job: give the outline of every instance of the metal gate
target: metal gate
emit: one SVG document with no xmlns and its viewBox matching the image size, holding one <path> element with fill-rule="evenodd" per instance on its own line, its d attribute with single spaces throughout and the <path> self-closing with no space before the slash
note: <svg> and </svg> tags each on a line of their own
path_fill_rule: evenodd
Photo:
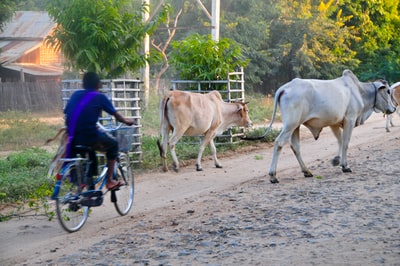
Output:
<svg viewBox="0 0 400 266">
<path fill-rule="evenodd" d="M 99 90 L 108 97 L 118 112 L 122 115 L 135 121 L 135 125 L 133 125 L 132 144 L 131 148 L 129 152 L 133 162 L 136 163 L 140 162 L 142 157 L 141 142 L 141 137 L 142 135 L 140 131 L 141 127 L 140 102 L 140 86 L 143 82 L 141 80 L 131 79 L 116 79 L 112 80 L 101 80 L 103 87 Z M 82 88 L 82 80 L 62 80 L 62 95 L 63 109 L 64 109 L 73 92 Z M 99 120 L 105 126 L 116 123 L 115 118 L 104 112 Z"/>
</svg>

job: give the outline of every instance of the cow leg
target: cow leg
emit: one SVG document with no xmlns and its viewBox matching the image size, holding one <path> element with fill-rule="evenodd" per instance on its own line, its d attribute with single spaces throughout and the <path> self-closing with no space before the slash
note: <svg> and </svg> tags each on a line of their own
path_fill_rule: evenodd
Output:
<svg viewBox="0 0 400 266">
<path fill-rule="evenodd" d="M 281 151 L 286 142 L 288 141 L 290 136 L 293 133 L 284 129 L 286 128 L 284 127 L 281 132 L 275 140 L 274 144 L 274 148 L 272 160 L 269 172 L 270 180 L 271 183 L 279 183 L 279 182 L 276 176 L 276 171 L 278 159 Z"/>
<path fill-rule="evenodd" d="M 338 144 L 338 151 L 336 155 L 332 160 L 332 164 L 333 166 L 337 166 L 340 164 L 340 160 L 342 152 L 342 146 L 343 148 L 342 141 L 342 132 L 340 127 L 336 127 L 332 126 L 330 127 L 333 133 L 337 140 Z"/>
<path fill-rule="evenodd" d="M 385 128 L 387 132 L 390 132 L 389 125 L 390 124 L 393 128 L 392 118 L 391 120 L 391 116 L 389 113 L 386 118 L 386 123 Z"/>
<path fill-rule="evenodd" d="M 353 120 L 347 121 L 345 119 L 343 127 L 342 147 L 342 158 L 341 162 L 342 172 L 348 173 L 346 172 L 352 172 L 350 168 L 348 167 L 347 162 L 347 153 L 348 147 L 353 129 L 353 125 L 356 123 Z"/>
<path fill-rule="evenodd" d="M 302 159 L 300 151 L 300 140 L 299 135 L 300 127 L 299 127 L 294 130 L 294 131 L 291 138 L 290 146 L 296 157 L 304 174 L 305 177 L 312 177 L 313 175 L 306 166 L 303 160 Z"/>
<path fill-rule="evenodd" d="M 160 155 L 162 159 L 163 169 L 164 173 L 168 171 L 167 160 L 166 162 L 167 156 L 166 158 L 168 142 L 169 131 L 170 131 L 168 127 L 165 125 L 163 125 L 161 129 L 161 145 L 159 145 L 160 151 Z"/>
<path fill-rule="evenodd" d="M 388 114 L 388 118 L 390 115 L 390 124 L 393 128 L 395 126 L 392 120 L 393 118 L 394 117 L 390 114 L 389 116 Z"/>
<path fill-rule="evenodd" d="M 216 168 L 222 168 L 222 166 L 219 161 L 217 157 L 217 153 L 214 141 L 214 139 L 213 137 L 210 141 L 210 146 L 212 153 L 214 161 Z"/>
<path fill-rule="evenodd" d="M 202 155 L 206 145 L 205 144 L 205 135 L 201 140 L 199 150 L 198 156 L 196 160 L 196 171 L 201 171 L 203 170 L 201 165 L 201 161 Z"/>
<path fill-rule="evenodd" d="M 179 172 L 179 161 L 176 154 L 175 149 L 175 144 L 177 143 L 171 143 L 170 141 L 169 145 L 172 159 L 173 159 L 173 168 L 175 172 Z"/>
<path fill-rule="evenodd" d="M 183 135 L 184 132 L 179 132 L 174 129 L 171 137 L 169 141 L 169 146 L 171 154 L 171 156 L 173 160 L 173 167 L 175 172 L 178 172 L 179 170 L 179 162 L 178 158 L 176 154 L 175 147 L 176 144 Z"/>
<path fill-rule="evenodd" d="M 209 132 L 208 131 L 204 136 L 204 137 L 201 142 L 198 155 L 196 162 L 196 170 L 198 171 L 202 171 L 201 161 L 202 155 L 206 146 L 209 144 L 211 149 L 215 164 L 217 168 L 221 168 L 222 167 L 219 163 L 216 154 L 216 149 L 213 139 L 214 141 L 215 134 Z"/>
</svg>

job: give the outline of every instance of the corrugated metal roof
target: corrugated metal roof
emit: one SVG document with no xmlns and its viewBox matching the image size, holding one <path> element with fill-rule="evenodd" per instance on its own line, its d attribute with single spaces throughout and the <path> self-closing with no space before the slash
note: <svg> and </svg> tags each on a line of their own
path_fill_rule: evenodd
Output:
<svg viewBox="0 0 400 266">
<path fill-rule="evenodd" d="M 53 66 L 47 66 L 31 64 L 19 64 L 13 63 L 3 67 L 5 68 L 19 72 L 22 71 L 25 73 L 37 76 L 59 76 L 62 74 L 63 70 L 62 68 Z"/>
<path fill-rule="evenodd" d="M 49 33 L 56 24 L 49 16 L 47 12 L 41 11 L 17 11 L 15 15 L 11 21 L 4 26 L 4 31 L 0 33 L 0 39 L 12 37 L 13 38 L 40 38 L 44 39 Z"/>
<path fill-rule="evenodd" d="M 0 33 L 0 47 L 2 50 L 0 54 L 0 64 L 7 65 L 5 64 L 11 63 L 23 55 L 40 46 L 44 39 L 52 30 L 56 25 L 49 16 L 47 12 L 39 11 L 17 11 L 11 22 L 5 24 L 4 31 Z"/>
<path fill-rule="evenodd" d="M 0 49 L 2 49 L 0 56 L 0 64 L 5 64 L 13 62 L 19 58 L 24 54 L 29 52 L 41 45 L 42 41 L 0 41 Z"/>
</svg>

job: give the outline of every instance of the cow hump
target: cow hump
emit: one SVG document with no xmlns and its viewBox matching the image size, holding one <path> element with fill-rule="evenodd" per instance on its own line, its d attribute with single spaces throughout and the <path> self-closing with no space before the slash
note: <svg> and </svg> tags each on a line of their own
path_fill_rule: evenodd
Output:
<svg viewBox="0 0 400 266">
<path fill-rule="evenodd" d="M 345 71 L 344 69 L 342 76 L 345 82 L 345 84 L 349 87 L 354 88 L 359 88 L 360 86 L 360 82 L 356 76 L 355 76 L 351 70 L 347 69 Z"/>
<path fill-rule="evenodd" d="M 220 101 L 223 101 L 221 94 L 217 91 L 215 90 L 212 91 L 207 94 L 212 98 L 214 98 Z"/>
</svg>

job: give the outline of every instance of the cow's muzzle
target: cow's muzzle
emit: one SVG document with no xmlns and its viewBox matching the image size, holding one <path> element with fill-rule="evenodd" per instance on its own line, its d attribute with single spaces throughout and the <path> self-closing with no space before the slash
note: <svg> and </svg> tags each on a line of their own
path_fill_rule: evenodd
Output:
<svg viewBox="0 0 400 266">
<path fill-rule="evenodd" d="M 394 109 L 386 109 L 385 114 L 389 115 L 390 114 L 394 113 L 396 109 L 397 108 L 392 108 Z"/>
</svg>

